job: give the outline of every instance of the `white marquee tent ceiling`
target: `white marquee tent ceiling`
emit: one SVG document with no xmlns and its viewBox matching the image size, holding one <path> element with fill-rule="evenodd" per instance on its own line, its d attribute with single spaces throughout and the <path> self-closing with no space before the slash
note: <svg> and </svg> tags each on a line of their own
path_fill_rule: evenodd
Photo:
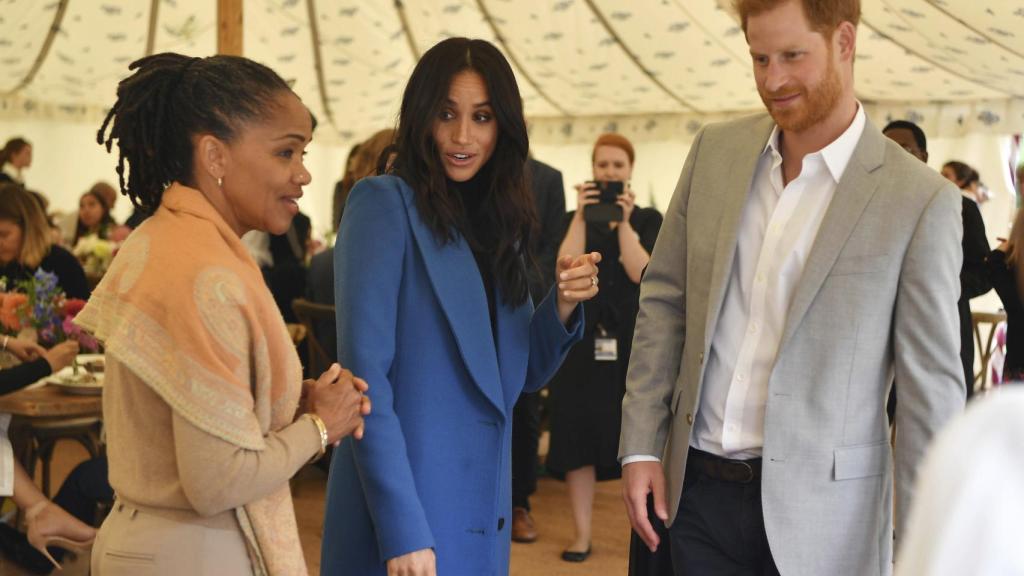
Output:
<svg viewBox="0 0 1024 576">
<path fill-rule="evenodd" d="M 245 55 L 269 65 L 294 83 L 295 90 L 320 119 L 329 138 L 341 142 L 363 137 L 393 122 L 404 84 L 418 56 L 441 38 L 456 35 L 484 38 L 496 43 L 512 60 L 534 132 L 553 138 L 569 138 L 590 122 L 614 127 L 623 122 L 650 132 L 682 129 L 691 132 L 707 119 L 760 109 L 743 34 L 721 0 L 244 0 Z M 947 136 L 974 131 L 1005 133 L 1024 132 L 1024 0 L 863 0 L 863 17 L 858 38 L 857 93 L 876 115 L 910 117 Z M 127 73 L 127 64 L 149 52 L 174 51 L 201 57 L 216 52 L 216 2 L 209 0 L 0 0 L 0 116 L 93 121 L 112 101 L 117 81 Z"/>
</svg>

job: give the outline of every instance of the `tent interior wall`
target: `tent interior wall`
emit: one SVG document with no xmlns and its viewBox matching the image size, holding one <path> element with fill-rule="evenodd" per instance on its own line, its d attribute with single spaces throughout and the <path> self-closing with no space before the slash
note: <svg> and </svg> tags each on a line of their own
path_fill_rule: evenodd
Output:
<svg viewBox="0 0 1024 576">
<path fill-rule="evenodd" d="M 497 44 L 509 58 L 518 77 L 530 126 L 533 155 L 563 171 L 569 209 L 575 206 L 574 184 L 590 178 L 590 144 L 602 131 L 619 131 L 634 141 L 638 152 L 633 184 L 641 203 L 666 209 L 694 133 L 705 123 L 760 110 L 742 29 L 721 0 L 244 0 L 244 54 L 272 67 L 285 77 L 321 122 L 306 160 L 313 179 L 300 203 L 320 235 L 329 231 L 331 193 L 352 144 L 393 123 L 405 81 L 419 55 L 441 38 L 456 35 L 484 38 Z M 98 179 L 116 182 L 115 157 L 96 144 L 96 131 L 130 62 L 146 54 L 171 50 L 200 57 L 216 53 L 216 3 L 200 0 L 6 0 L 0 10 L 0 140 L 21 135 L 33 143 L 35 160 L 26 177 L 28 186 L 47 195 L 56 209 L 75 210 L 78 196 Z M 977 168 L 994 197 L 981 206 L 991 241 L 1005 234 L 1017 200 L 1009 167 L 1019 161 L 1013 139 L 1024 127 L 1024 4 L 1020 0 L 863 0 L 856 69 L 858 95 L 876 125 L 901 117 L 917 121 L 929 135 L 930 164 L 937 169 L 948 159 L 960 159 Z M 122 219 L 131 209 L 123 200 L 114 213 Z"/>
</svg>

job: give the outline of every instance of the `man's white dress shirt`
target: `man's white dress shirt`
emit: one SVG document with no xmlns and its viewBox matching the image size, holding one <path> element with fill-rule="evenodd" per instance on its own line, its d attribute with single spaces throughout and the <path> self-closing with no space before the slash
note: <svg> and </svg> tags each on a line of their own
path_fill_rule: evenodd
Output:
<svg viewBox="0 0 1024 576">
<path fill-rule="evenodd" d="M 707 360 L 699 405 L 695 418 L 691 444 L 694 448 L 729 458 L 747 459 L 760 457 L 763 444 L 764 418 L 768 386 L 792 299 L 821 224 L 839 182 L 861 137 L 865 124 L 864 110 L 858 103 L 858 111 L 848 129 L 825 148 L 805 156 L 799 176 L 787 184 L 783 181 L 780 129 L 775 127 L 759 159 L 741 217 L 735 255 Z M 638 461 L 659 460 L 653 455 L 635 455 L 622 458 L 623 465 Z"/>
</svg>

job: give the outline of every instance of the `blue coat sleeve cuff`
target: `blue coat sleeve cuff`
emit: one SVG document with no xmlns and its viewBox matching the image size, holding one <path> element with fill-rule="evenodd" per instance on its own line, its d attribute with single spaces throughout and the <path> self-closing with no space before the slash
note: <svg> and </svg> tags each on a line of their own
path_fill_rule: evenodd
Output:
<svg viewBox="0 0 1024 576">
<path fill-rule="evenodd" d="M 578 305 L 567 322 L 568 326 L 560 321 L 557 310 L 557 294 L 553 288 L 535 311 L 531 322 L 530 333 L 530 354 L 525 391 L 532 392 L 542 388 L 560 367 L 569 350 L 583 338 L 585 327 L 584 309 L 582 305 Z"/>
</svg>

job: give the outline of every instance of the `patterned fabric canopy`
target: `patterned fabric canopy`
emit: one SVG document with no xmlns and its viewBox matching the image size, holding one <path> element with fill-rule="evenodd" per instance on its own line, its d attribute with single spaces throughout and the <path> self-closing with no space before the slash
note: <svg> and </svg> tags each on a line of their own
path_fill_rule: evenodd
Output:
<svg viewBox="0 0 1024 576">
<path fill-rule="evenodd" d="M 709 120 L 760 109 L 744 36 L 724 0 L 245 0 L 244 5 L 245 54 L 278 70 L 322 122 L 317 138 L 340 143 L 360 139 L 393 122 L 406 80 L 418 56 L 439 40 L 454 35 L 484 38 L 498 45 L 509 58 L 518 77 L 534 136 L 550 141 L 570 140 L 597 124 L 604 128 L 626 124 L 650 133 L 693 131 Z M 1024 7 L 1022 0 L 863 0 L 863 19 L 859 30 L 856 77 L 858 95 L 875 118 L 908 117 L 924 125 L 930 134 L 954 136 L 970 132 L 1014 133 L 1024 131 Z M 174 51 L 202 57 L 216 52 L 216 2 L 201 0 L 6 0 L 0 4 L 0 117 L 34 117 L 92 121 L 112 103 L 117 81 L 127 73 L 127 64 L 147 53 Z"/>
</svg>

